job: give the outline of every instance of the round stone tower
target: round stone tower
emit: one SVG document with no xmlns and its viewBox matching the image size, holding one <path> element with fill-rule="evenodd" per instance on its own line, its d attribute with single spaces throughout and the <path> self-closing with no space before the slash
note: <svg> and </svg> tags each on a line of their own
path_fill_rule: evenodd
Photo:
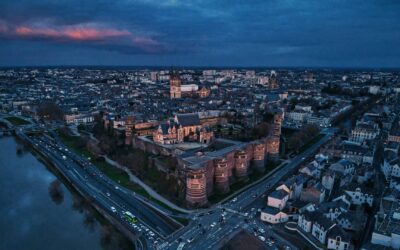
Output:
<svg viewBox="0 0 400 250">
<path fill-rule="evenodd" d="M 249 165 L 247 152 L 244 150 L 240 150 L 236 152 L 234 157 L 235 159 L 235 175 L 239 180 L 247 178 L 248 172 L 248 165 Z"/>
<path fill-rule="evenodd" d="M 269 161 L 276 162 L 279 160 L 279 151 L 280 141 L 280 137 L 274 136 L 269 136 L 267 139 L 267 143 L 268 159 Z"/>
<path fill-rule="evenodd" d="M 225 158 L 219 158 L 221 159 L 216 159 L 214 162 L 214 172 L 215 184 L 214 186 L 216 191 L 220 193 L 226 193 L 230 191 L 229 182 L 229 169 L 227 161 Z"/>
<path fill-rule="evenodd" d="M 254 168 L 258 171 L 262 172 L 265 171 L 266 160 L 265 159 L 266 152 L 265 143 L 262 141 L 256 141 L 258 142 L 254 143 L 253 154 L 253 160 Z"/>
<path fill-rule="evenodd" d="M 195 207 L 202 206 L 208 203 L 207 197 L 206 182 L 206 169 L 204 168 L 200 168 L 198 169 L 190 169 L 186 174 L 186 200 L 188 205 L 192 207 Z"/>
</svg>

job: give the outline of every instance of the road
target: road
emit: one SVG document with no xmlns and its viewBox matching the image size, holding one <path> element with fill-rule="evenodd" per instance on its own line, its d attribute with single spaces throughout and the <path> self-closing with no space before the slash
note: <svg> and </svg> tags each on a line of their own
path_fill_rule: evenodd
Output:
<svg viewBox="0 0 400 250">
<path fill-rule="evenodd" d="M 178 230 L 181 226 L 164 214 L 158 212 L 143 202 L 143 198 L 133 192 L 122 187 L 104 175 L 86 159 L 70 151 L 57 140 L 52 140 L 45 136 L 38 136 L 28 137 L 21 130 L 17 130 L 17 134 L 31 143 L 35 149 L 43 153 L 45 157 L 56 165 L 58 169 L 66 175 L 68 180 L 80 191 L 88 194 L 92 202 L 94 202 L 131 232 L 140 238 L 140 248 L 161 249 L 177 249 L 183 246 L 183 249 L 217 249 L 229 238 L 237 232 L 243 229 L 253 233 L 261 239 L 267 239 L 271 237 L 275 239 L 275 243 L 264 241 L 266 247 L 287 246 L 295 250 L 296 247 L 276 236 L 270 228 L 259 220 L 259 212 L 266 204 L 264 194 L 270 192 L 274 186 L 312 155 L 325 143 L 329 140 L 333 133 L 334 129 L 324 129 L 325 135 L 315 144 L 294 158 L 287 164 L 277 169 L 266 178 L 222 204 L 210 209 L 185 215 L 192 220 L 187 226 Z M 137 218 L 138 222 L 132 224 L 128 222 L 125 214 L 127 210 Z M 258 228 L 263 231 L 253 231 Z"/>
<path fill-rule="evenodd" d="M 257 235 L 267 236 L 272 234 L 272 230 L 259 221 L 259 210 L 266 206 L 266 203 L 264 194 L 272 191 L 274 186 L 293 170 L 300 166 L 306 159 L 314 155 L 317 150 L 330 139 L 336 129 L 323 129 L 325 134 L 319 141 L 297 156 L 292 159 L 290 163 L 281 167 L 264 180 L 241 193 L 225 203 L 206 213 L 201 213 L 193 217 L 193 222 L 186 227 L 167 239 L 170 244 L 163 246 L 163 249 L 177 249 L 179 245 L 184 243 L 184 249 L 215 249 L 225 239 L 235 231 L 241 228 L 250 228 L 257 227 L 264 228 L 265 232 Z M 277 242 L 275 244 L 287 246 L 288 242 Z M 294 250 L 295 246 L 289 245 Z M 222 216 L 226 219 L 221 221 Z M 266 247 L 272 247 L 267 244 Z"/>
<path fill-rule="evenodd" d="M 73 153 L 63 146 L 58 144 L 44 136 L 38 136 L 30 137 L 18 132 L 20 137 L 31 143 L 34 148 L 42 153 L 48 160 L 54 164 L 57 168 L 79 192 L 86 194 L 90 201 L 95 203 L 121 224 L 135 235 L 144 239 L 148 247 L 152 248 L 164 243 L 166 237 L 181 227 L 176 222 L 154 210 L 135 197 L 132 192 L 128 192 L 110 179 L 97 170 L 98 169 L 85 159 Z M 129 223 L 125 213 L 128 211 L 138 219 L 138 223 Z"/>
</svg>

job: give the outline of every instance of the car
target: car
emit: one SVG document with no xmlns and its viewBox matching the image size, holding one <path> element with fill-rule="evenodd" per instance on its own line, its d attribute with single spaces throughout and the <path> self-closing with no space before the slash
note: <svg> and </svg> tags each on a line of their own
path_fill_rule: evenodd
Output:
<svg viewBox="0 0 400 250">
<path fill-rule="evenodd" d="M 214 222 L 209 226 L 212 228 L 216 226 L 216 222 Z"/>
<path fill-rule="evenodd" d="M 106 194 L 109 198 L 111 196 L 109 192 L 106 193 Z"/>
<path fill-rule="evenodd" d="M 265 237 L 264 237 L 260 235 L 257 237 L 262 241 L 264 242 L 266 240 Z"/>
<path fill-rule="evenodd" d="M 246 216 L 250 215 L 246 212 L 245 214 L 244 212 L 244 216 L 248 217 Z"/>
<path fill-rule="evenodd" d="M 232 198 L 232 202 L 236 202 L 237 201 L 237 197 L 236 196 L 233 200 Z"/>
<path fill-rule="evenodd" d="M 110 208 L 113 213 L 116 213 L 117 212 L 116 208 L 112 206 L 111 208 Z"/>
</svg>

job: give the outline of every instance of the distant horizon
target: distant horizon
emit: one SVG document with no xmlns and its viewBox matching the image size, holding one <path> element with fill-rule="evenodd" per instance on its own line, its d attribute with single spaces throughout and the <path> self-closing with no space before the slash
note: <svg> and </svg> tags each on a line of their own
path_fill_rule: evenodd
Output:
<svg viewBox="0 0 400 250">
<path fill-rule="evenodd" d="M 267 69 L 284 70 L 288 69 L 301 70 L 354 70 L 358 71 L 363 70 L 393 70 L 398 71 L 400 70 L 400 66 L 392 67 L 362 67 L 354 66 L 350 67 L 342 66 L 333 66 L 329 67 L 325 66 L 210 66 L 204 65 L 200 66 L 186 65 L 169 65 L 171 66 L 163 65 L 69 65 L 67 64 L 63 65 L 26 65 L 4 66 L 0 66 L 0 69 L 28 68 L 100 68 L 114 68 L 119 69 L 123 68 L 132 69 L 151 69 L 172 70 L 170 69 L 178 70 L 182 70 L 195 69 L 199 70 L 216 69 L 222 70 L 225 69 Z"/>
</svg>

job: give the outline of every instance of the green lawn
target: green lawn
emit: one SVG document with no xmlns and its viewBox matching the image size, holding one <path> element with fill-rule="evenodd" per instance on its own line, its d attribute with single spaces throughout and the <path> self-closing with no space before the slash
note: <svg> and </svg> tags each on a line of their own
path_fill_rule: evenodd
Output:
<svg viewBox="0 0 400 250">
<path fill-rule="evenodd" d="M 127 173 L 107 163 L 103 158 L 99 158 L 94 155 L 85 148 L 80 146 L 80 137 L 72 136 L 66 136 L 59 133 L 59 135 L 64 144 L 70 148 L 76 153 L 90 159 L 91 163 L 95 165 L 98 169 L 111 179 L 125 187 L 130 189 L 136 192 L 141 194 L 145 194 L 148 196 L 147 192 L 139 186 L 131 182 Z"/>
<path fill-rule="evenodd" d="M 30 124 L 30 122 L 25 120 L 18 117 L 11 116 L 13 117 L 6 117 L 5 119 L 7 120 L 15 126 L 24 125 Z"/>
<path fill-rule="evenodd" d="M 128 174 L 124 171 L 117 168 L 109 164 L 102 158 L 98 158 L 90 152 L 84 147 L 80 147 L 79 144 L 80 137 L 72 136 L 66 136 L 58 133 L 60 137 L 64 144 L 70 148 L 76 153 L 86 157 L 86 158 L 90 157 L 91 163 L 95 165 L 99 170 L 111 179 L 124 187 L 129 189 L 139 194 L 145 198 L 156 203 L 160 206 L 174 212 L 178 213 L 180 212 L 171 208 L 167 205 L 160 201 L 152 198 L 147 192 L 147 191 L 140 186 L 130 181 Z"/>
</svg>

